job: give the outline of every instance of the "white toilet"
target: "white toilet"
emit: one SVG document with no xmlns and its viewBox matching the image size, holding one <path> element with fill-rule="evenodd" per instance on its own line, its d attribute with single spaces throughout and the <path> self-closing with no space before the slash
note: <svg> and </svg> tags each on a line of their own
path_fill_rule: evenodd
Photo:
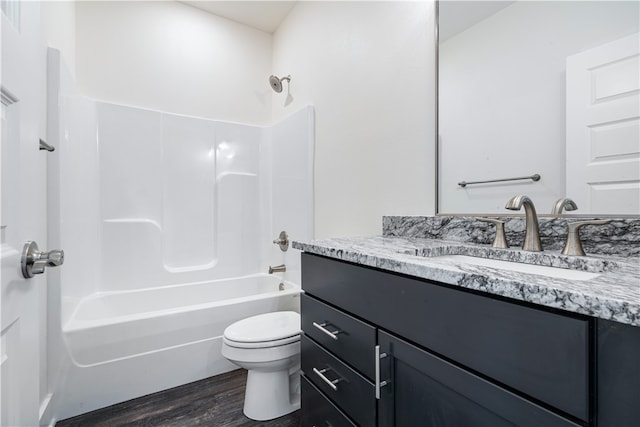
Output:
<svg viewBox="0 0 640 427">
<path fill-rule="evenodd" d="M 248 371 L 243 413 L 249 418 L 260 421 L 274 419 L 292 412 L 300 408 L 299 374 L 300 368 L 300 334 L 301 326 L 299 313 L 289 311 L 284 311 L 257 315 L 236 322 L 225 329 L 223 338 L 222 355 L 232 362 Z"/>
</svg>

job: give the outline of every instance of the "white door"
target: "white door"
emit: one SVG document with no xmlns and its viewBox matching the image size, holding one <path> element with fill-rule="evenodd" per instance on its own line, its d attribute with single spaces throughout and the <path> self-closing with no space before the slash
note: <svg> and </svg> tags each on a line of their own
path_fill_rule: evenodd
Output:
<svg viewBox="0 0 640 427">
<path fill-rule="evenodd" d="M 46 246 L 46 199 L 45 188 L 46 156 L 54 153 L 39 150 L 39 140 L 44 134 L 45 82 L 46 64 L 41 32 L 39 2 L 2 1 L 1 55 L 2 55 L 0 80 L 2 95 L 0 169 L 0 208 L 1 242 L 0 253 L 1 271 L 0 315 L 1 319 L 0 426 L 38 426 L 40 407 L 46 393 L 46 330 L 43 326 L 46 313 L 46 281 L 42 274 L 30 279 L 23 278 L 20 265 L 22 248 L 27 240 L 37 241 L 41 248 Z"/>
<path fill-rule="evenodd" d="M 599 214 L 640 214 L 640 204 L 640 34 L 634 34 L 624 38 L 572 56 L 567 58 L 566 76 L 567 80 L 567 146 L 566 195 L 574 200 L 581 211 Z"/>
</svg>

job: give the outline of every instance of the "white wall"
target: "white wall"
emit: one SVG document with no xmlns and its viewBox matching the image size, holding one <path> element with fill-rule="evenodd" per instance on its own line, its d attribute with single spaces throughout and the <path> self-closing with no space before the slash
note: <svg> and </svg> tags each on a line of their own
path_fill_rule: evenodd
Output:
<svg viewBox="0 0 640 427">
<path fill-rule="evenodd" d="M 252 124 L 271 124 L 309 104 L 316 109 L 315 188 L 315 237 L 381 233 L 382 215 L 434 214 L 434 93 L 433 2 L 337 2 L 305 1 L 297 4 L 273 36 L 175 2 L 77 2 L 76 7 L 76 58 L 78 83 L 83 94 L 98 100 L 181 114 Z M 290 93 L 274 94 L 265 82 L 270 74 L 293 75 Z"/>
<path fill-rule="evenodd" d="M 76 37 L 75 33 L 76 25 L 75 2 L 71 1 L 42 1 L 43 30 L 45 39 L 47 46 L 55 48 L 59 50 L 64 61 L 72 75 L 75 75 L 75 71 L 76 53 L 75 49 Z"/>
<path fill-rule="evenodd" d="M 187 5 L 171 1 L 111 1 L 107 2 L 76 2 L 76 73 L 79 86 L 83 94 L 97 100 L 167 112 L 251 124 L 270 124 L 270 88 L 266 83 L 271 70 L 271 35 L 267 33 L 206 13 Z"/>
<path fill-rule="evenodd" d="M 273 72 L 279 76 L 291 74 L 290 94 L 285 86 L 283 93 L 273 96 L 273 115 L 274 121 L 307 104 L 314 105 L 316 113 L 315 174 L 315 237 L 381 234 L 381 217 L 387 214 L 434 214 L 434 48 L 433 33 L 434 19 L 432 2 L 305 2 L 297 3 L 274 35 Z"/>
<path fill-rule="evenodd" d="M 448 213 L 480 213 L 503 212 L 507 199 L 516 194 L 527 194 L 533 199 L 540 213 L 550 213 L 554 202 L 559 198 L 573 195 L 565 193 L 565 62 L 567 56 L 638 31 L 638 2 L 517 2 L 445 42 L 440 48 L 440 136 L 441 140 L 440 211 Z M 460 188 L 457 182 L 522 176 L 541 173 L 541 182 L 504 183 Z"/>
</svg>

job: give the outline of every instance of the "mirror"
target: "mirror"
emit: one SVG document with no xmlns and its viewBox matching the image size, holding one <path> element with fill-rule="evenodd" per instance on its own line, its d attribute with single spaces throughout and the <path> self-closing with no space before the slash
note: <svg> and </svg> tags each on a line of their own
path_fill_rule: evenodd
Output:
<svg viewBox="0 0 640 427">
<path fill-rule="evenodd" d="M 534 201 L 539 214 L 550 214 L 557 199 L 570 197 L 579 208 L 569 213 L 583 215 L 640 215 L 640 104 L 639 59 L 640 3 L 633 1 L 439 1 L 438 88 L 438 140 L 437 213 L 442 214 L 506 214 L 505 201 L 517 194 L 526 194 Z M 472 184 L 472 182 L 530 177 L 539 174 L 540 180 L 524 179 Z"/>
</svg>

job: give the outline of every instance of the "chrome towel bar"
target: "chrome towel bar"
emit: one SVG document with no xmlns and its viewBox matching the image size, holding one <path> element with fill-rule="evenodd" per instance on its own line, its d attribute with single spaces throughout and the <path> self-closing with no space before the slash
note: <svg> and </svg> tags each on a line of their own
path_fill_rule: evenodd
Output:
<svg viewBox="0 0 640 427">
<path fill-rule="evenodd" d="M 473 184 L 478 184 L 509 181 L 524 180 L 531 180 L 535 182 L 539 181 L 542 175 L 536 174 L 530 176 L 510 178 L 490 180 L 469 182 L 463 181 L 459 182 L 458 185 L 464 188 L 468 185 Z"/>
</svg>

